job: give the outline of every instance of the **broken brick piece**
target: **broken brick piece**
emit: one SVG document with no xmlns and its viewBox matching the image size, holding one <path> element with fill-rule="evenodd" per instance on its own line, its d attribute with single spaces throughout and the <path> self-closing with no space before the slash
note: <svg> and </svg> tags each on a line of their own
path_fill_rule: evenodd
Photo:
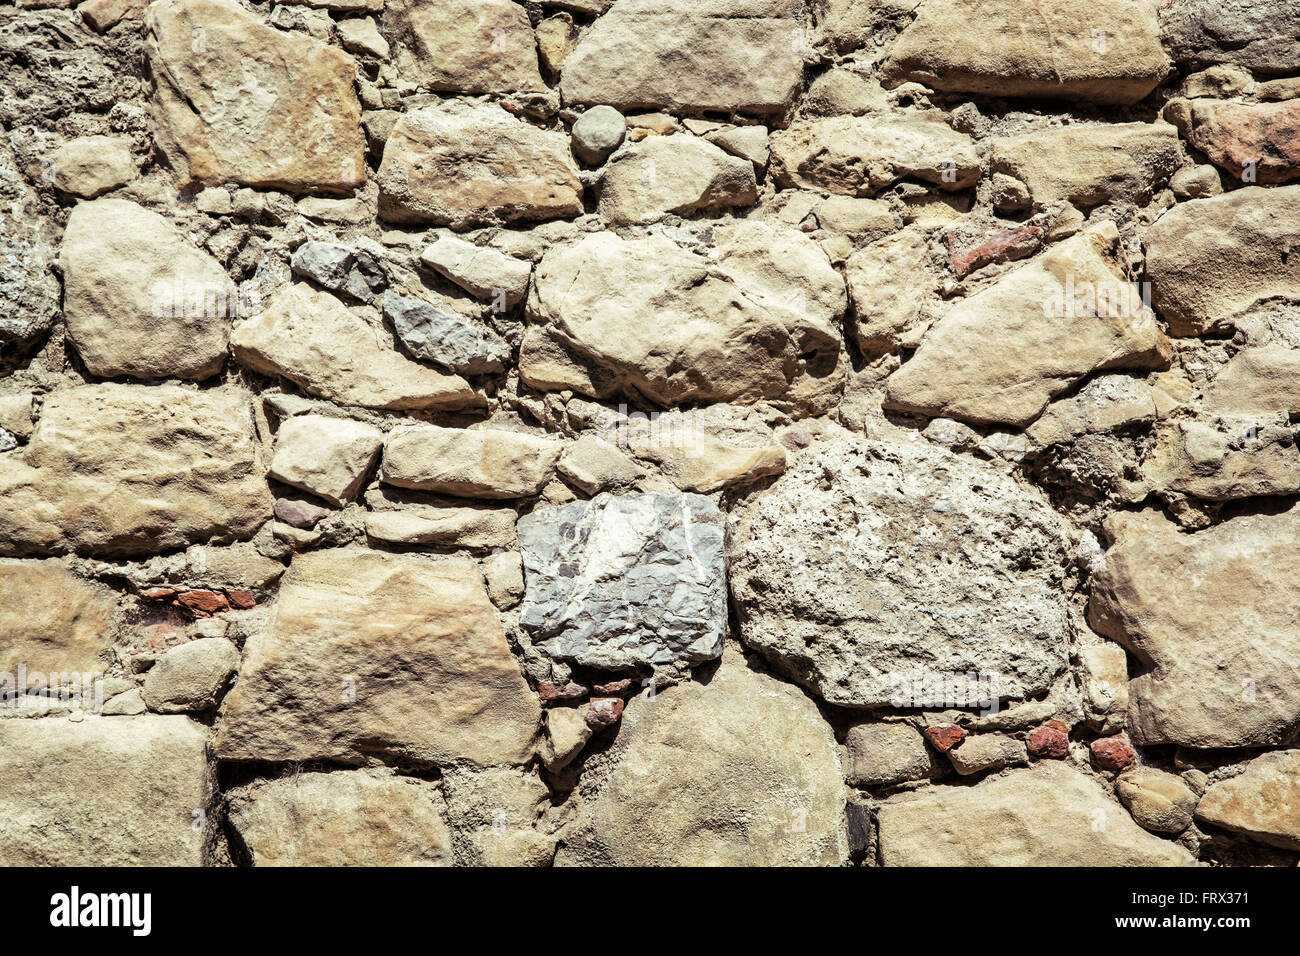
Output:
<svg viewBox="0 0 1300 956">
<path fill-rule="evenodd" d="M 618 722 L 624 709 L 624 702 L 621 698 L 609 697 L 593 698 L 589 703 L 585 717 L 588 727 L 595 731 L 601 730 Z"/>
<path fill-rule="evenodd" d="M 1067 756 L 1069 747 L 1068 726 L 1059 720 L 1051 720 L 1027 734 L 1026 745 L 1030 757 L 1036 759 L 1058 759 Z"/>
<path fill-rule="evenodd" d="M 946 753 L 967 736 L 967 732 L 963 729 L 954 724 L 932 726 L 925 728 L 923 732 L 925 737 L 935 749 L 941 753 Z"/>
<path fill-rule="evenodd" d="M 208 590 L 191 590 L 179 594 L 177 600 L 184 606 L 197 613 L 206 614 L 211 614 L 228 608 L 229 604 L 225 595 L 219 592 Z"/>
</svg>

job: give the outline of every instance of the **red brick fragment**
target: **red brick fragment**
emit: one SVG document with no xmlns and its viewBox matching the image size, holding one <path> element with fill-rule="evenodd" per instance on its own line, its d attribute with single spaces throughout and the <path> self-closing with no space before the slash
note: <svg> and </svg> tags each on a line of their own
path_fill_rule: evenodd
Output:
<svg viewBox="0 0 1300 956">
<path fill-rule="evenodd" d="M 598 731 L 614 724 L 619 720 L 624 709 L 624 700 L 614 697 L 592 698 L 589 704 L 585 717 L 587 725 L 594 731 Z"/>
<path fill-rule="evenodd" d="M 1119 735 L 1095 740 L 1090 745 L 1092 756 L 1095 763 L 1103 769 L 1117 771 L 1123 770 L 1134 764 L 1136 760 L 1136 753 Z"/>
<path fill-rule="evenodd" d="M 168 587 L 151 587 L 141 591 L 140 596 L 147 600 L 164 600 L 172 597 L 177 593 L 176 589 Z"/>
<path fill-rule="evenodd" d="M 629 678 L 624 678 L 619 680 L 593 685 L 592 690 L 594 694 L 602 697 L 623 696 L 633 689 L 633 681 Z"/>
<path fill-rule="evenodd" d="M 550 681 L 541 681 L 538 685 L 538 693 L 542 703 L 548 703 L 556 701 L 568 701 L 579 700 L 587 695 L 587 688 L 582 685 L 573 682 L 569 682 L 562 686 Z"/>
<path fill-rule="evenodd" d="M 946 753 L 967 736 L 967 731 L 954 724 L 947 724 L 924 728 L 923 734 L 933 747 L 941 753 Z"/>
<path fill-rule="evenodd" d="M 252 591 L 246 590 L 228 590 L 226 593 L 230 606 L 237 609 L 250 609 L 256 606 L 257 602 L 256 596 Z"/>
<path fill-rule="evenodd" d="M 180 593 L 177 599 L 182 605 L 198 614 L 208 615 L 228 608 L 229 604 L 225 595 L 220 592 L 203 589 L 197 589 Z"/>
<path fill-rule="evenodd" d="M 1035 759 L 1059 759 L 1065 757 L 1069 750 L 1068 727 L 1062 721 L 1051 720 L 1027 734 L 1026 743 L 1029 756 Z"/>
</svg>

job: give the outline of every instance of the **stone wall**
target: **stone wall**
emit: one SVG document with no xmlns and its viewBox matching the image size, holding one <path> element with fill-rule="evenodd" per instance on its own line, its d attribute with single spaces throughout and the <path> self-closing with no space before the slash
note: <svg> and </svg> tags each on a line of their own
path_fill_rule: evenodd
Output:
<svg viewBox="0 0 1300 956">
<path fill-rule="evenodd" d="M 19 0 L 0 21 L 0 863 L 241 865 L 320 864 L 1296 865 L 1300 853 L 1300 575 L 1300 6 L 1281 0 L 324 0 L 274 4 L 204 0 Z"/>
</svg>

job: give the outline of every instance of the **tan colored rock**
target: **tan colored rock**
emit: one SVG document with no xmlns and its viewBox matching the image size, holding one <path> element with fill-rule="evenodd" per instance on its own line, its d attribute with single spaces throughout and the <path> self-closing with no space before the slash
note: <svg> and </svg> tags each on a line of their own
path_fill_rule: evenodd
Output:
<svg viewBox="0 0 1300 956">
<path fill-rule="evenodd" d="M 646 475 L 645 470 L 618 446 L 592 434 L 586 434 L 567 447 L 558 462 L 557 469 L 562 478 L 574 487 L 590 495 L 594 495 L 602 491 L 629 486 Z"/>
<path fill-rule="evenodd" d="M 216 259 L 190 245 L 179 230 L 161 216 L 126 200 L 108 198 L 76 205 L 69 219 L 60 250 L 60 265 L 65 278 L 64 315 L 72 341 L 90 373 L 100 376 L 207 378 L 219 372 L 225 360 L 231 321 L 246 308 L 238 290 Z"/>
<path fill-rule="evenodd" d="M 1008 766 L 1028 764 L 1028 753 L 1024 742 L 999 734 L 986 733 L 968 737 L 948 752 L 949 759 L 958 774 L 965 776 L 1003 769 Z"/>
<path fill-rule="evenodd" d="M 760 125 L 732 127 L 707 133 L 704 137 L 707 141 L 716 145 L 733 155 L 750 161 L 756 170 L 765 169 L 769 161 L 768 127 Z"/>
<path fill-rule="evenodd" d="M 825 408 L 835 399 L 843 374 L 835 316 L 844 308 L 843 284 L 818 246 L 797 232 L 746 221 L 714 231 L 718 242 L 708 260 L 659 235 L 627 240 L 610 233 L 596 233 L 574 244 L 549 250 L 535 271 L 527 315 L 556 343 L 560 357 L 524 339 L 519 370 L 523 381 L 539 389 L 570 389 L 599 399 L 630 392 L 662 405 L 692 402 L 776 400 L 804 408 Z"/>
<path fill-rule="evenodd" d="M 555 707 L 546 711 L 545 719 L 547 735 L 541 751 L 541 759 L 546 768 L 553 772 L 559 771 L 572 762 L 593 734 L 586 718 L 586 707 Z"/>
<path fill-rule="evenodd" d="M 857 725 L 850 729 L 846 737 L 849 762 L 847 777 L 848 783 L 859 786 L 881 786 L 928 778 L 931 773 L 931 760 L 921 734 L 913 727 L 904 723 L 869 723 Z"/>
<path fill-rule="evenodd" d="M 1292 850 L 1300 850 L 1300 749 L 1261 754 L 1248 763 L 1244 772 L 1237 776 L 1213 784 L 1196 807 L 1196 820 L 1246 835 L 1262 842 Z"/>
<path fill-rule="evenodd" d="M 622 110 L 657 109 L 686 114 L 707 110 L 765 115 L 785 113 L 803 86 L 803 29 L 798 7 L 771 0 L 622 0 L 586 30 L 565 64 L 560 89 L 565 104 L 607 104 Z"/>
<path fill-rule="evenodd" d="M 1242 182 L 1273 184 L 1291 182 L 1300 176 L 1300 101 L 1292 99 L 1276 103 L 1251 103 L 1211 100 L 1194 100 L 1189 105 L 1188 141 L 1232 178 Z"/>
<path fill-rule="evenodd" d="M 277 603 L 263 630 L 248 639 L 239 681 L 227 696 L 214 747 L 222 759 L 362 762 L 370 756 L 440 766 L 459 761 L 489 764 L 524 764 L 532 754 L 540 716 L 539 700 L 524 681 L 474 562 L 461 558 L 436 559 L 345 548 L 297 554 L 281 585 Z"/>
<path fill-rule="evenodd" d="M 0 396 L 0 427 L 21 439 L 25 439 L 30 436 L 34 428 L 33 415 L 32 417 L 34 392 L 26 391 Z"/>
<path fill-rule="evenodd" d="M 148 672 L 142 688 L 144 700 L 150 710 L 162 713 L 211 710 L 216 707 L 229 681 L 239 668 L 240 653 L 232 642 L 223 637 L 210 637 L 193 640 L 172 649 L 162 656 Z"/>
<path fill-rule="evenodd" d="M 780 445 L 748 447 L 726 442 L 708 434 L 698 427 L 688 426 L 682 430 L 678 440 L 660 440 L 654 436 L 633 439 L 630 445 L 631 452 L 643 460 L 653 462 L 680 490 L 707 493 L 784 472 L 786 465 L 786 452 Z"/>
<path fill-rule="evenodd" d="M 1218 171 L 1210 164 L 1179 169 L 1170 179 L 1170 187 L 1177 198 L 1186 199 L 1206 198 L 1221 194 L 1223 190 Z"/>
<path fill-rule="evenodd" d="M 393 48 L 393 62 L 403 80 L 423 88 L 477 94 L 545 89 L 539 72 L 536 43 L 528 15 L 522 6 L 509 0 L 387 0 L 383 7 L 383 26 Z"/>
<path fill-rule="evenodd" d="M 600 186 L 598 212 L 616 226 L 655 222 L 667 213 L 688 214 L 699 211 L 717 211 L 729 207 L 757 203 L 758 197 L 753 165 L 702 139 L 684 135 L 649 138 L 617 153 L 605 168 Z"/>
<path fill-rule="evenodd" d="M 0 675 L 9 675 L 9 682 L 0 677 L 0 684 L 16 688 L 18 668 L 45 673 L 49 686 L 62 686 L 66 681 L 52 679 L 51 674 L 75 673 L 79 675 L 102 672 L 105 668 L 98 655 L 110 644 L 109 628 L 117 603 L 109 591 L 72 574 L 62 564 L 51 561 L 0 561 Z"/>
<path fill-rule="evenodd" d="M 930 256 L 926 231 L 913 226 L 860 248 L 845 263 L 845 276 L 853 305 L 854 321 L 848 325 L 861 350 L 866 354 L 875 355 L 894 351 L 924 319 L 921 310 L 927 296 L 936 294 L 942 282 L 942 275 Z"/>
<path fill-rule="evenodd" d="M 459 429 L 417 425 L 396 429 L 390 433 L 385 446 L 381 478 L 384 483 L 398 487 L 469 497 L 500 498 L 526 497 L 539 493 L 551 478 L 563 446 L 554 440 L 528 434 L 494 429 Z"/>
<path fill-rule="evenodd" d="M 465 864 L 482 866 L 549 866 L 555 854 L 556 836 L 536 829 L 543 807 L 549 803 L 549 792 L 534 770 L 454 768 L 447 771 L 443 778 L 449 822 L 458 836 L 457 847 Z"/>
<path fill-rule="evenodd" d="M 627 704 L 617 736 L 608 752 L 610 767 L 598 790 L 584 777 L 578 814 L 557 854 L 557 865 L 838 865 L 847 858 L 842 772 L 834 740 L 811 701 L 792 687 L 749 670 L 738 656 L 727 657 L 708 683 L 689 682 L 660 691 L 652 701 L 636 697 Z"/>
<path fill-rule="evenodd" d="M 203 848 L 209 837 L 207 812 L 213 789 L 205 753 L 205 728 L 183 716 L 147 716 L 71 721 L 63 718 L 0 720 L 0 813 L 5 835 L 0 842 L 0 866 L 202 866 Z"/>
<path fill-rule="evenodd" d="M 1108 222 L 1052 247 L 1047 253 L 952 307 L 927 335 L 916 353 L 889 379 L 886 408 L 981 423 L 1002 423 L 1023 427 L 1036 420 L 1051 399 L 1093 371 L 1122 368 L 1153 369 L 1168 367 L 1171 349 L 1151 310 L 1141 302 L 1136 287 L 1127 282 L 1113 255 L 1118 234 L 1113 224 Z"/>
<path fill-rule="evenodd" d="M 1276 343 L 1259 347 L 1245 349 L 1235 355 L 1217 374 L 1204 393 L 1201 407 L 1209 414 L 1225 416 L 1271 416 L 1283 413 L 1290 415 L 1300 414 L 1300 351 Z"/>
<path fill-rule="evenodd" d="M 985 780 L 972 787 L 931 789 L 912 797 L 892 799 L 877 811 L 881 863 L 886 866 L 1184 866 L 1195 862 L 1184 848 L 1143 831 L 1121 807 L 1111 801 L 1096 781 L 1064 762 L 1049 760 L 1028 768 Z"/>
<path fill-rule="evenodd" d="M 46 398 L 39 423 L 21 454 L 0 457 L 0 552 L 7 555 L 77 553 L 113 556 L 155 554 L 214 539 L 227 541 L 251 538 L 271 516 L 272 503 L 252 437 L 248 394 L 230 387 L 198 391 L 169 386 L 140 386 L 105 383 L 56 391 Z"/>
<path fill-rule="evenodd" d="M 353 420 L 315 415 L 299 415 L 284 421 L 277 434 L 275 452 L 270 464 L 269 475 L 274 479 L 309 492 L 339 507 L 355 499 L 374 465 L 383 444 L 383 433 L 375 426 Z"/>
<path fill-rule="evenodd" d="M 1150 767 L 1137 767 L 1122 774 L 1116 781 L 1116 794 L 1132 814 L 1136 822 L 1145 829 L 1155 832 L 1174 834 L 1182 833 L 1191 823 L 1193 811 L 1197 805 L 1197 797 L 1181 778 L 1173 774 Z"/>
<path fill-rule="evenodd" d="M 582 212 L 582 187 L 566 134 L 541 129 L 517 119 L 496 105 L 452 106 L 422 108 L 402 114 L 387 139 L 378 175 L 381 218 L 397 224 L 428 222 L 460 229 L 470 225 L 575 216 Z"/>
<path fill-rule="evenodd" d="M 60 190 L 88 199 L 126 184 L 137 176 L 137 169 L 130 150 L 129 138 L 97 135 L 77 137 L 66 142 L 53 155 L 53 183 Z"/>
<path fill-rule="evenodd" d="M 578 33 L 570 14 L 563 12 L 540 21 L 535 30 L 538 54 L 544 67 L 554 73 L 559 72 L 575 46 Z"/>
<path fill-rule="evenodd" d="M 77 12 L 96 32 L 103 33 L 110 29 L 125 18 L 140 19 L 148 4 L 148 0 L 88 0 L 77 6 Z"/>
<path fill-rule="evenodd" d="M 1186 534 L 1158 512 L 1116 513 L 1106 525 L 1113 542 L 1106 553 L 1105 568 L 1093 576 L 1088 618 L 1092 628 L 1126 646 L 1144 664 L 1144 671 L 1130 680 L 1129 733 L 1136 745 L 1176 744 L 1199 748 L 1273 745 L 1284 742 L 1300 717 L 1300 633 L 1294 625 L 1297 583 L 1291 541 L 1300 529 L 1300 508 L 1279 513 L 1239 516 L 1194 534 Z"/>
<path fill-rule="evenodd" d="M 1087 435 L 1111 431 L 1117 428 L 1153 422 L 1157 416 L 1157 408 L 1152 388 L 1140 379 L 1114 375 L 1100 377 L 1088 383 L 1079 393 L 1052 403 L 1040 418 L 1026 430 L 1026 435 L 1041 445 L 1065 444 Z"/>
<path fill-rule="evenodd" d="M 356 63 L 345 52 L 300 33 L 276 30 L 232 0 L 157 0 L 146 10 L 146 50 L 154 83 L 154 114 L 157 122 L 156 143 L 181 178 L 216 186 L 226 182 L 297 192 L 349 192 L 366 181 L 365 142 L 355 88 Z"/>
<path fill-rule="evenodd" d="M 1080 647 L 1079 658 L 1083 668 L 1083 702 L 1085 718 L 1092 729 L 1101 734 L 1114 734 L 1125 728 L 1129 701 L 1127 654 L 1121 646 L 1109 642 Z"/>
<path fill-rule="evenodd" d="M 516 606 L 523 596 L 525 589 L 521 556 L 518 551 L 503 551 L 490 556 L 481 563 L 489 595 L 494 604 L 499 608 L 505 609 Z"/>
<path fill-rule="evenodd" d="M 1237 419 L 1217 422 L 1183 421 L 1167 423 L 1158 430 L 1156 445 L 1143 463 L 1142 471 L 1153 487 L 1196 498 L 1220 501 L 1265 495 L 1290 494 L 1300 490 L 1300 450 L 1296 446 L 1296 431 L 1288 424 L 1247 419 Z"/>
<path fill-rule="evenodd" d="M 240 787 L 228 795 L 228 818 L 255 866 L 448 866 L 452 864 L 452 836 L 442 809 L 443 799 L 436 786 L 424 781 L 372 769 L 326 773 L 308 772 Z"/>
<path fill-rule="evenodd" d="M 1293 251 L 1300 247 L 1300 185 L 1273 188 L 1247 187 L 1219 196 L 1177 204 L 1146 231 L 1147 275 L 1152 284 L 1152 303 L 1176 336 L 1200 335 L 1233 327 L 1233 317 L 1248 310 L 1254 303 L 1274 297 L 1300 297 L 1300 260 Z"/>
<path fill-rule="evenodd" d="M 830 196 L 816 207 L 816 214 L 820 227 L 853 235 L 881 235 L 895 231 L 899 225 L 898 219 L 891 206 L 886 201 L 842 196 Z"/>
<path fill-rule="evenodd" d="M 1062 127 L 994 141 L 991 157 L 991 170 L 1017 179 L 1027 187 L 1035 206 L 1040 209 L 1068 202 L 1082 210 L 1110 202 L 1130 202 L 1142 207 L 1150 203 L 1153 193 L 1168 181 L 1183 159 L 1177 130 L 1169 124 L 1136 122 Z"/>
<path fill-rule="evenodd" d="M 772 174 L 779 186 L 826 191 L 851 196 L 870 196 L 906 177 L 917 178 L 949 191 L 969 188 L 979 179 L 982 164 L 971 137 L 953 130 L 943 119 L 943 114 L 936 112 L 843 116 L 794 123 L 787 129 L 772 134 L 770 141 Z"/>
<path fill-rule="evenodd" d="M 373 509 L 365 518 L 366 533 L 372 538 L 398 544 L 430 544 L 478 549 L 514 546 L 516 542 L 515 527 L 516 513 L 510 508 L 452 507 L 410 500 L 415 497 L 394 489 L 379 487 L 367 493 L 366 502 Z"/>
<path fill-rule="evenodd" d="M 484 401 L 461 376 L 446 374 L 407 358 L 394 348 L 391 335 L 381 328 L 376 310 L 350 309 L 326 291 L 314 291 L 302 282 L 282 288 L 258 314 L 237 325 L 231 336 L 232 353 L 241 364 L 264 375 L 285 377 L 309 393 L 342 404 L 385 409 L 463 409 L 483 406 Z"/>
<path fill-rule="evenodd" d="M 1130 104 L 1141 100 L 1163 80 L 1171 65 L 1160 44 L 1161 29 L 1152 0 L 1064 0 L 1027 12 L 1020 0 L 924 0 L 913 19 L 890 49 L 881 71 L 886 87 L 913 80 L 937 90 L 997 96 L 1084 100 L 1107 104 Z"/>
</svg>

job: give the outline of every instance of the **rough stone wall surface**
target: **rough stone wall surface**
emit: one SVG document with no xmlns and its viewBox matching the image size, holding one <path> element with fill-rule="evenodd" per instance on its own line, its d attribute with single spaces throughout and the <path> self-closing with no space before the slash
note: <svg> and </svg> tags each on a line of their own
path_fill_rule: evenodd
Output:
<svg viewBox="0 0 1300 956">
<path fill-rule="evenodd" d="M 1020 0 L 21 0 L 0 13 L 0 863 L 210 865 L 1288 865 L 1300 860 L 1300 23 L 1290 0 L 1056 0 L 1026 18 Z"/>
</svg>

